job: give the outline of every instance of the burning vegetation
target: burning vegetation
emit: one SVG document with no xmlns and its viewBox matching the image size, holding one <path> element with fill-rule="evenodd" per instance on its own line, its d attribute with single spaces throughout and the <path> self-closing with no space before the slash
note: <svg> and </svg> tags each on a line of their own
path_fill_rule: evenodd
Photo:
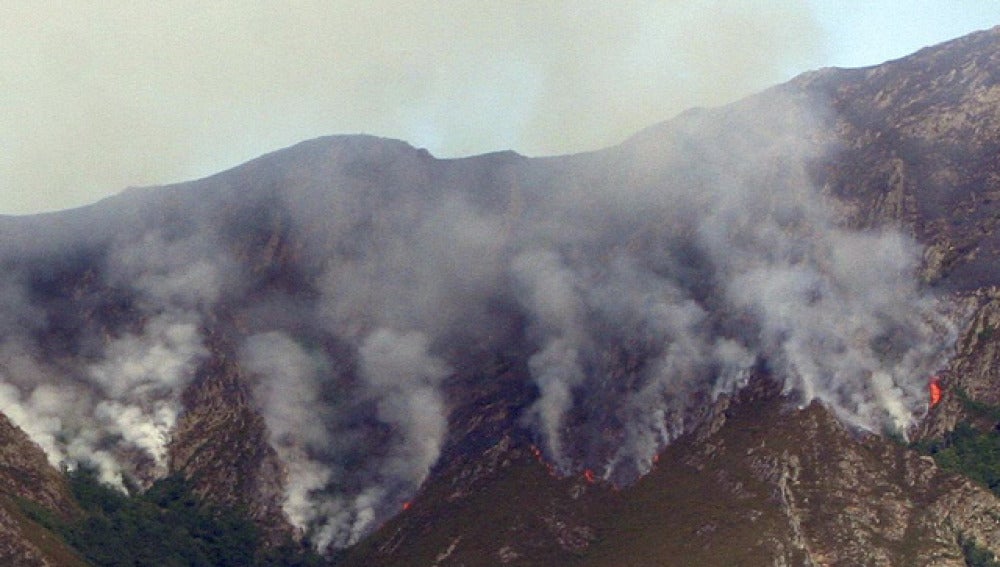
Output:
<svg viewBox="0 0 1000 567">
<path fill-rule="evenodd" d="M 939 376 L 933 376 L 930 380 L 928 385 L 929 393 L 929 400 L 931 408 L 935 407 L 941 400 L 943 392 Z"/>
</svg>

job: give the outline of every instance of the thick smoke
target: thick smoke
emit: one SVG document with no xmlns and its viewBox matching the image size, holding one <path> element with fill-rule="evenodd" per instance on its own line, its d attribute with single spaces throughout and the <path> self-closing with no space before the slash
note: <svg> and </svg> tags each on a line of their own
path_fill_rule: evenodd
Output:
<svg viewBox="0 0 1000 567">
<path fill-rule="evenodd" d="M 204 330 L 219 323 L 220 303 L 233 325 L 225 329 L 287 471 L 286 513 L 319 547 L 350 545 L 400 509 L 426 479 L 446 445 L 451 407 L 468 402 L 445 394 L 477 387 L 467 381 L 495 379 L 472 352 L 517 357 L 534 398 L 515 419 L 563 473 L 587 467 L 617 481 L 644 473 L 661 447 L 696 425 L 715 398 L 738 391 L 757 372 L 780 381 L 788 398 L 801 405 L 818 399 L 855 428 L 904 432 L 925 410 L 925 382 L 943 361 L 954 331 L 914 280 L 920 251 L 914 242 L 893 229 L 851 230 L 841 225 L 807 171 L 825 153 L 824 132 L 801 102 L 773 93 L 730 108 L 692 113 L 610 150 L 589 155 L 529 161 L 512 154 L 442 162 L 402 144 L 363 138 L 318 141 L 257 163 L 252 174 L 221 178 L 193 188 L 227 204 L 211 214 L 195 214 L 201 202 L 181 216 L 183 228 L 152 224 L 117 240 L 98 269 L 101 284 L 128 297 L 129 325 L 108 324 L 80 348 L 79 359 L 49 359 L 36 339 L 47 334 L 52 308 L 27 292 L 33 282 L 10 276 L 0 287 L 4 338 L 0 352 L 0 405 L 58 462 L 97 461 L 110 479 L 142 456 L 161 469 L 182 392 L 208 354 Z M 261 249 L 246 244 L 264 232 Z"/>
<path fill-rule="evenodd" d="M 447 427 L 443 400 L 437 386 L 448 373 L 447 365 L 428 353 L 427 337 L 417 332 L 403 333 L 380 328 L 367 336 L 358 347 L 360 385 L 347 391 L 353 400 L 346 404 L 330 397 L 330 389 L 338 389 L 339 376 L 330 366 L 321 352 L 308 350 L 283 333 L 272 332 L 251 337 L 244 344 L 243 362 L 256 378 L 254 392 L 271 432 L 271 441 L 288 468 L 288 489 L 284 509 L 293 523 L 308 529 L 319 547 L 351 545 L 367 532 L 377 518 L 387 515 L 386 504 L 397 507 L 418 488 L 438 458 Z M 349 470 L 346 462 L 368 451 L 372 466 L 365 466 L 363 473 Z M 365 421 L 376 423 L 384 432 L 363 431 Z M 368 414 L 348 407 L 356 403 L 375 410 Z"/>
<path fill-rule="evenodd" d="M 360 349 L 360 372 L 367 390 L 377 404 L 377 415 L 380 420 L 401 432 L 391 451 L 391 458 L 383 468 L 391 478 L 414 487 L 419 486 L 438 457 L 447 425 L 444 412 L 444 404 L 437 387 L 450 370 L 445 364 L 428 353 L 428 340 L 423 334 L 416 332 L 401 334 L 392 330 L 379 329 L 366 338 Z"/>
<path fill-rule="evenodd" d="M 24 334 L 24 330 L 4 324 L 3 363 L 0 367 L 0 409 L 42 446 L 54 465 L 74 467 L 83 462 L 97 467 L 104 481 L 121 487 L 124 474 L 146 480 L 167 472 L 167 446 L 181 410 L 180 395 L 208 353 L 202 338 L 202 316 L 218 297 L 226 264 L 212 255 L 214 246 L 204 234 L 170 240 L 152 231 L 133 241 L 131 235 L 113 243 L 107 264 L 91 268 L 100 272 L 114 295 L 131 298 L 130 326 L 115 328 L 84 321 L 79 360 L 44 351 Z M 36 336 L 58 331 L 47 329 L 49 322 L 67 316 L 33 306 L 23 285 L 9 288 L 7 293 L 20 293 L 16 303 L 29 311 Z"/>
<path fill-rule="evenodd" d="M 292 336 L 254 337 L 245 344 L 244 359 L 259 378 L 263 406 L 308 408 L 269 418 L 278 448 L 291 470 L 287 512 L 321 544 L 348 545 L 390 514 L 422 482 L 438 456 L 446 431 L 448 404 L 441 392 L 450 370 L 468 362 L 464 349 L 499 351 L 521 348 L 538 397 L 520 416 L 554 464 L 565 473 L 587 467 L 626 481 L 647 470 L 661 447 L 692 427 L 716 397 L 738 391 L 755 372 L 766 372 L 783 383 L 786 396 L 800 404 L 820 400 L 855 428 L 904 432 L 924 412 L 926 379 L 944 360 L 954 332 L 933 299 L 922 294 L 914 277 L 921 253 L 914 242 L 893 229 L 858 231 L 842 227 L 807 174 L 807 166 L 825 152 L 816 123 L 791 100 L 774 108 L 732 109 L 686 116 L 652 144 L 639 139 L 595 158 L 593 169 L 571 159 L 536 162 L 492 189 L 455 161 L 453 176 L 437 182 L 420 173 L 428 164 L 407 149 L 370 165 L 379 177 L 375 186 L 346 177 L 320 194 L 289 191 L 283 197 L 310 243 L 303 252 L 320 275 L 314 324 L 347 347 L 340 359 L 319 348 L 310 349 L 308 371 L 300 372 L 301 364 L 272 361 L 302 359 L 305 346 Z"/>
<path fill-rule="evenodd" d="M 573 390 L 584 382 L 586 375 L 581 365 L 581 348 L 589 348 L 583 332 L 586 328 L 584 300 L 577 296 L 576 283 L 578 279 L 563 263 L 559 255 L 550 250 L 530 250 L 520 254 L 513 259 L 511 266 L 514 281 L 524 289 L 522 308 L 533 314 L 533 332 L 545 338 L 539 343 L 540 350 L 529 359 L 529 368 L 538 385 L 540 398 L 532 410 L 550 454 L 562 466 L 561 434 L 564 417 L 573 406 Z"/>
<path fill-rule="evenodd" d="M 254 394 L 270 431 L 270 441 L 288 467 L 288 487 L 284 509 L 293 523 L 298 526 L 312 526 L 321 521 L 324 503 L 315 500 L 318 494 L 332 480 L 333 470 L 316 459 L 334 442 L 326 425 L 330 418 L 328 409 L 321 396 L 321 381 L 326 370 L 321 355 L 311 355 L 291 338 L 277 331 L 250 337 L 244 345 L 243 359 L 245 364 L 259 379 L 254 385 Z M 337 376 L 326 376 L 331 383 Z"/>
</svg>

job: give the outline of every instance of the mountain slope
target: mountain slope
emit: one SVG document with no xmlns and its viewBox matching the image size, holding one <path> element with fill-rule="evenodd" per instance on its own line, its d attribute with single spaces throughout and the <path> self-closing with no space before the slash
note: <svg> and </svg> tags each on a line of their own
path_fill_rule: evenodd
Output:
<svg viewBox="0 0 1000 567">
<path fill-rule="evenodd" d="M 996 499 L 989 491 L 937 470 L 932 462 L 872 437 L 862 441 L 836 425 L 819 406 L 802 412 L 760 418 L 758 440 L 746 439 L 746 424 L 726 423 L 714 436 L 689 444 L 679 441 L 662 455 L 660 463 L 699 463 L 685 475 L 684 465 L 661 466 L 622 495 L 662 505 L 657 514 L 605 505 L 589 519 L 582 504 L 562 514 L 581 523 L 587 553 L 563 555 L 560 561 L 584 564 L 672 564 L 664 558 L 678 558 L 675 564 L 893 564 L 964 565 L 959 541 L 969 537 L 996 549 Z M 900 61 L 865 70 L 826 70 L 810 74 L 779 88 L 828 105 L 823 142 L 837 148 L 812 164 L 811 174 L 854 226 L 904 225 L 928 246 L 923 270 L 925 281 L 956 294 L 955 318 L 963 327 L 956 355 L 944 373 L 946 400 L 925 419 L 921 432 L 940 435 L 968 416 L 956 393 L 963 392 L 984 403 L 996 404 L 995 348 L 996 304 L 991 286 L 995 281 L 992 220 L 998 176 L 995 161 L 1000 132 L 992 122 L 998 114 L 996 29 L 923 51 Z M 516 529 L 508 539 L 501 535 L 514 521 L 488 524 L 481 528 L 493 536 L 493 547 L 464 549 L 474 514 L 449 538 L 440 533 L 413 536 L 393 523 L 356 553 L 389 564 L 416 564 L 447 556 L 439 564 L 494 564 L 505 556 L 518 565 L 535 554 L 516 551 L 526 546 Z M 669 155 L 672 123 L 639 134 L 620 150 L 633 165 L 647 163 L 658 151 Z M 748 491 L 740 472 L 756 482 L 768 481 L 768 514 L 739 502 Z M 530 500 L 519 513 L 523 525 L 546 518 L 546 504 Z M 734 122 L 731 115 L 754 112 L 751 101 L 713 112 L 721 125 Z M 739 450 L 711 460 L 715 445 Z M 425 517 L 454 517 L 451 510 L 425 511 Z M 421 501 L 400 517 L 419 516 Z M 739 519 L 746 507 L 761 518 Z M 767 444 L 778 446 L 756 457 Z M 426 550 L 426 555 L 411 555 L 414 549 Z"/>
<path fill-rule="evenodd" d="M 973 539 L 994 549 L 1000 532 L 995 525 L 1000 503 L 989 491 L 955 475 L 938 470 L 933 461 L 874 436 L 854 437 L 818 404 L 798 411 L 783 404 L 772 386 L 762 385 L 732 402 L 722 401 L 710 426 L 670 445 L 653 471 L 626 489 L 591 483 L 581 476 L 559 479 L 552 476 L 524 450 L 512 449 L 508 439 L 459 471 L 451 471 L 428 485 L 411 507 L 349 553 L 345 565 L 553 565 L 965 565 L 959 540 Z M 455 483 L 473 485 L 456 489 Z"/>
<path fill-rule="evenodd" d="M 1000 132 L 1000 27 L 869 69 L 817 71 L 725 108 L 691 111 L 605 151 L 533 160 L 508 152 L 444 161 L 406 144 L 360 135 L 309 141 L 197 182 L 128 191 L 88 208 L 32 217 L 0 218 L 0 409 L 38 445 L 28 466 L 0 476 L 0 489 L 63 514 L 75 513 L 55 470 L 46 462 L 95 465 L 106 483 L 146 485 L 175 472 L 212 504 L 242 509 L 262 528 L 270 547 L 300 537 L 349 565 L 392 564 L 899 564 L 960 565 L 966 538 L 1000 550 L 996 497 L 875 433 L 937 437 L 971 416 L 963 399 L 996 406 L 996 273 Z M 925 385 L 934 372 L 945 386 L 945 401 L 928 411 Z M 9 534 L 10 546 L 36 540 Z"/>
<path fill-rule="evenodd" d="M 25 514 L 24 507 L 33 507 L 46 510 L 63 519 L 70 519 L 79 516 L 81 512 L 71 495 L 65 480 L 59 472 L 48 465 L 45 455 L 25 434 L 4 416 L 0 415 L 0 531 L 0 560 L 6 564 L 31 566 L 57 565 L 80 566 L 85 565 L 84 561 L 57 536 L 36 523 Z"/>
</svg>

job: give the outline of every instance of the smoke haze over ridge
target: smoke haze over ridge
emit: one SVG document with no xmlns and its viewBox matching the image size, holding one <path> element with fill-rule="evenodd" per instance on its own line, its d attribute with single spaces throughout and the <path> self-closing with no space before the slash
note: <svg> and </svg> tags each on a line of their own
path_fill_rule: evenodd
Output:
<svg viewBox="0 0 1000 567">
<path fill-rule="evenodd" d="M 607 4 L 595 2 L 490 3 L 457 1 L 417 7 L 393 2 L 234 2 L 213 6 L 185 1 L 155 6 L 12 0 L 0 6 L 0 70 L 6 78 L 0 105 L 9 111 L 0 128 L 0 213 L 22 214 L 84 205 L 128 187 L 202 177 L 271 150 L 324 134 L 360 132 L 405 139 L 442 157 L 511 149 L 530 155 L 547 155 L 608 147 L 635 131 L 692 107 L 724 104 L 804 71 L 827 65 L 870 65 L 996 22 L 995 3 L 969 0 L 914 6 L 909 2 L 725 2 L 701 0 Z"/>
</svg>

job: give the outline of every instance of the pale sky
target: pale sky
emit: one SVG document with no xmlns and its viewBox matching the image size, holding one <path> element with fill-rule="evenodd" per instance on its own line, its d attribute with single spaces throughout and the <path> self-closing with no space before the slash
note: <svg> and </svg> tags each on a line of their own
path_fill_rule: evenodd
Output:
<svg viewBox="0 0 1000 567">
<path fill-rule="evenodd" d="M 812 69 L 828 66 L 867 66 L 903 56 L 922 47 L 1000 24 L 1000 0 L 758 0 L 659 0 L 610 2 L 590 0 L 439 0 L 435 2 L 232 0 L 228 2 L 174 1 L 2 0 L 0 16 L 0 214 L 23 214 L 81 206 L 133 186 L 161 184 L 203 177 L 299 141 L 329 134 L 367 133 L 403 139 L 442 158 L 513 149 L 527 155 L 547 155 L 591 150 L 616 144 L 638 130 L 674 116 L 688 107 L 722 105 Z"/>
</svg>

